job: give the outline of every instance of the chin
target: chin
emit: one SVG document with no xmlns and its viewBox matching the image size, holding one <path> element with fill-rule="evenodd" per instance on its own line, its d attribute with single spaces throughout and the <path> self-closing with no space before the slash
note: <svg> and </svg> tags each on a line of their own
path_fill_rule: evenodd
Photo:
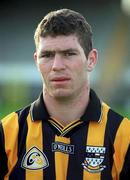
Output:
<svg viewBox="0 0 130 180">
<path fill-rule="evenodd" d="M 53 92 L 52 95 L 54 98 L 59 99 L 63 99 L 68 97 L 68 98 L 72 96 L 72 92 L 68 91 L 66 91 L 62 90 L 64 91 L 60 90 L 59 91 Z"/>
</svg>

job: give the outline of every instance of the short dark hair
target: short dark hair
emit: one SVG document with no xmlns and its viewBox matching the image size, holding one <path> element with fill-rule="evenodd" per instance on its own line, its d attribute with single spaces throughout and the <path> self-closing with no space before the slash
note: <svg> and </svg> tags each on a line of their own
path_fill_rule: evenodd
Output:
<svg viewBox="0 0 130 180">
<path fill-rule="evenodd" d="M 44 17 L 38 25 L 35 32 L 34 38 L 36 46 L 36 48 L 38 47 L 39 39 L 39 37 L 45 37 L 50 36 L 55 37 L 59 35 L 69 35 L 74 34 L 76 35 L 78 39 L 80 44 L 84 50 L 84 51 L 87 57 L 88 55 L 88 54 L 92 49 L 92 31 L 91 27 L 83 16 L 79 13 L 75 11 L 68 9 L 61 9 L 59 10 L 50 12 Z"/>
</svg>

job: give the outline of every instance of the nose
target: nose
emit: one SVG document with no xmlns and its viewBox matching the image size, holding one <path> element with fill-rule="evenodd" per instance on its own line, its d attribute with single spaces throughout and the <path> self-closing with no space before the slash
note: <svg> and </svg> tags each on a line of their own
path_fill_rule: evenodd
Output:
<svg viewBox="0 0 130 180">
<path fill-rule="evenodd" d="M 55 54 L 55 55 L 52 66 L 52 70 L 55 71 L 60 71 L 65 69 L 64 59 L 62 58 L 60 54 Z"/>
</svg>

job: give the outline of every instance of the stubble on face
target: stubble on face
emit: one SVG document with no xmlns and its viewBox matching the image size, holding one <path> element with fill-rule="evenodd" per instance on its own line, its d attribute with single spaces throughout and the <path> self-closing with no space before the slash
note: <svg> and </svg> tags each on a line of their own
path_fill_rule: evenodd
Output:
<svg viewBox="0 0 130 180">
<path fill-rule="evenodd" d="M 58 66 L 57 67 L 58 70 L 53 71 L 52 66 L 53 64 L 51 60 L 49 63 L 39 63 L 39 69 L 42 75 L 44 83 L 44 89 L 45 93 L 44 94 L 56 99 L 63 100 L 74 98 L 76 98 L 76 96 L 80 96 L 87 88 L 87 72 L 86 68 L 87 64 L 86 62 L 87 60 L 83 49 L 80 45 L 76 36 L 72 35 L 70 36 L 59 36 L 55 38 L 50 37 L 48 38 L 42 38 L 41 42 L 39 43 L 42 43 L 42 48 L 45 49 L 52 49 L 56 51 L 60 49 L 63 51 L 67 48 L 70 49 L 77 49 L 78 53 L 70 58 L 70 61 L 64 59 L 64 66 L 60 70 Z M 63 60 L 61 57 L 61 61 Z M 67 80 L 65 79 L 68 78 Z"/>
</svg>

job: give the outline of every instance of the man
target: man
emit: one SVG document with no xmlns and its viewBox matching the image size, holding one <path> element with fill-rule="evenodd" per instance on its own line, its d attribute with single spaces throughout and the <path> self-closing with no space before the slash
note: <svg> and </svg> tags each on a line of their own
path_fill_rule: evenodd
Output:
<svg viewBox="0 0 130 180">
<path fill-rule="evenodd" d="M 41 74 L 43 81 L 43 91 L 38 99 L 30 105 L 22 109 L 12 113 L 3 119 L 0 128 L 0 174 L 2 179 L 19 180 L 83 180 L 109 180 L 130 179 L 130 121 L 115 112 L 103 102 L 101 102 L 93 90 L 90 89 L 89 74 L 94 68 L 97 61 L 98 55 L 97 50 L 92 47 L 92 31 L 90 26 L 82 15 L 74 11 L 67 9 L 62 9 L 47 14 L 37 27 L 34 38 L 35 38 L 36 50 L 34 57 L 37 67 Z"/>
</svg>

